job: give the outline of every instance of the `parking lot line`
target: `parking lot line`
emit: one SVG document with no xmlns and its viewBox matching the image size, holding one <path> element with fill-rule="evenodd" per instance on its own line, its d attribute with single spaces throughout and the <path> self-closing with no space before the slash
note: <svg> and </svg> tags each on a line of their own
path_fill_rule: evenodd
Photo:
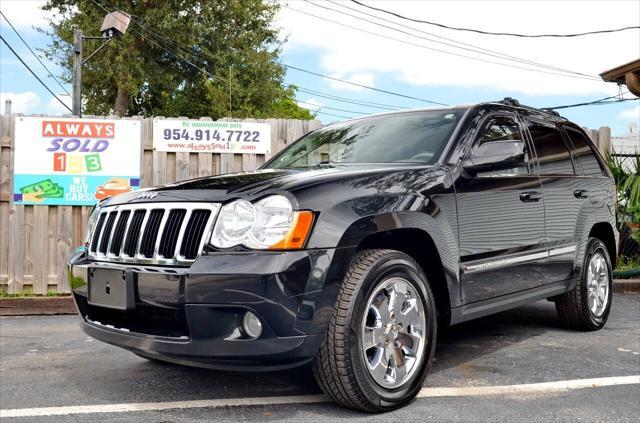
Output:
<svg viewBox="0 0 640 423">
<path fill-rule="evenodd" d="M 159 411 L 173 409 L 213 408 L 226 407 L 320 403 L 329 401 L 328 397 L 321 395 L 305 395 L 301 396 L 286 396 L 196 400 L 186 401 L 134 403 L 67 406 L 12 409 L 0 410 L 0 418 L 32 417 L 80 414 L 115 413 L 120 413 L 146 411 Z M 594 378 L 527 384 L 496 386 L 468 387 L 430 387 L 422 388 L 418 395 L 419 398 L 427 398 L 461 396 L 515 395 L 522 394 L 549 393 L 580 389 L 625 385 L 640 384 L 640 375 Z"/>
<path fill-rule="evenodd" d="M 634 375 L 632 376 L 606 377 L 598 378 L 570 380 L 538 383 L 500 386 L 458 387 L 448 387 L 422 388 L 417 397 L 440 397 L 463 396 L 504 395 L 533 394 L 561 392 L 571 390 L 612 386 L 621 385 L 640 384 L 640 375 Z"/>
</svg>

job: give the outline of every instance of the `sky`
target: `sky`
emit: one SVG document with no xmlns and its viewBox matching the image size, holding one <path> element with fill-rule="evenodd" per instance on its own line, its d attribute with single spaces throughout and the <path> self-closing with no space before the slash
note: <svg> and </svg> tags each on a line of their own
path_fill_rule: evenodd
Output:
<svg viewBox="0 0 640 423">
<path fill-rule="evenodd" d="M 289 68 L 285 81 L 306 90 L 297 92 L 298 104 L 315 111 L 324 123 L 381 112 L 391 108 L 433 107 L 425 100 L 451 105 L 472 103 L 514 97 L 524 104 L 536 107 L 547 107 L 587 102 L 619 94 L 619 86 L 592 78 L 604 71 L 640 57 L 640 30 L 571 38 L 520 38 L 488 35 L 444 29 L 421 23 L 411 22 L 363 7 L 349 1 L 290 0 L 281 2 L 283 7 L 275 23 L 284 42 L 281 59 L 284 64 L 368 86 L 420 99 L 416 100 L 375 91 L 320 77 Z M 383 1 L 361 0 L 367 4 L 415 18 L 449 25 L 497 32 L 538 33 L 571 33 L 640 25 L 640 1 Z M 67 112 L 2 44 L 0 48 L 0 108 L 7 98 L 12 99 L 12 111 L 28 114 L 61 114 Z M 560 114 L 581 125 L 593 128 L 610 126 L 614 135 L 626 134 L 630 123 L 640 123 L 640 101 L 564 109 Z M 1 0 L 0 8 L 33 49 L 45 47 L 50 39 L 35 28 L 48 29 L 48 15 L 40 10 L 43 0 Z M 0 25 L 0 33 L 30 66 L 63 101 L 70 103 L 70 97 L 54 82 L 2 18 Z M 56 76 L 61 72 L 54 64 L 44 61 Z M 376 107 L 354 104 L 347 101 L 377 103 Z M 514 60 L 504 60 L 506 54 Z"/>
</svg>

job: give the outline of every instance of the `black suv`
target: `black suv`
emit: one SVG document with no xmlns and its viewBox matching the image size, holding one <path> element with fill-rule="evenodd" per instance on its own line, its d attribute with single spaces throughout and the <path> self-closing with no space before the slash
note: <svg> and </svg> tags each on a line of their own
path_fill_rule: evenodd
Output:
<svg viewBox="0 0 640 423">
<path fill-rule="evenodd" d="M 612 264 L 616 260 L 615 185 L 601 157 L 581 128 L 554 113 L 532 108 L 507 100 L 469 106 L 390 113 L 333 124 L 309 133 L 279 153 L 257 171 L 208 177 L 120 195 L 101 202 L 92 213 L 86 244 L 70 259 L 69 278 L 85 333 L 149 359 L 220 369 L 271 370 L 310 364 L 323 391 L 340 404 L 360 410 L 383 411 L 404 405 L 419 392 L 434 357 L 437 328 L 470 320 L 545 298 L 555 302 L 561 322 L 579 330 L 600 330 L 608 319 L 612 298 Z"/>
</svg>

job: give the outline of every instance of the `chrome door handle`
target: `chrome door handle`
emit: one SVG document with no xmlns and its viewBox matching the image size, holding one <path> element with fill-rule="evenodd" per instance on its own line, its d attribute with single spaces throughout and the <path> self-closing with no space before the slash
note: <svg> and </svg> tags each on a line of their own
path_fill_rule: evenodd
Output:
<svg viewBox="0 0 640 423">
<path fill-rule="evenodd" d="M 582 190 L 575 190 L 573 193 L 575 198 L 581 199 L 588 198 L 588 190 L 584 189 L 580 189 Z"/>
<path fill-rule="evenodd" d="M 535 202 L 539 201 L 542 197 L 542 193 L 535 191 L 529 191 L 525 192 L 521 192 L 519 197 L 521 201 L 526 202 Z"/>
</svg>

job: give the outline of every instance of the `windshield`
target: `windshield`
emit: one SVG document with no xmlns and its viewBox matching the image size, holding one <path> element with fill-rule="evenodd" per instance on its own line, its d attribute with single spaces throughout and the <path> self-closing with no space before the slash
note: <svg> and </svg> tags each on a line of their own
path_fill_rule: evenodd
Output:
<svg viewBox="0 0 640 423">
<path fill-rule="evenodd" d="M 436 162 L 464 112 L 462 109 L 412 112 L 379 116 L 341 123 L 333 124 L 308 134 L 284 150 L 264 167 L 273 169 L 314 167 L 326 164 L 361 163 L 408 163 L 431 164 Z"/>
</svg>

